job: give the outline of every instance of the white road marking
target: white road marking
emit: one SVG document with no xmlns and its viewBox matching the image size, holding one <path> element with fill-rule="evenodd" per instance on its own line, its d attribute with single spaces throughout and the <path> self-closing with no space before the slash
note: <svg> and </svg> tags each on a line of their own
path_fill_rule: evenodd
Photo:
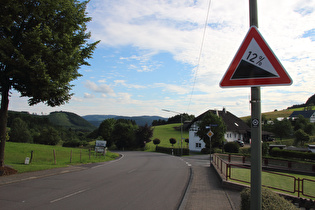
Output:
<svg viewBox="0 0 315 210">
<path fill-rule="evenodd" d="M 85 191 L 89 189 L 83 189 L 85 190 L 81 190 L 70 194 L 59 198 L 51 201 L 49 202 L 52 203 L 65 199 L 70 197 L 84 192 Z"/>
</svg>

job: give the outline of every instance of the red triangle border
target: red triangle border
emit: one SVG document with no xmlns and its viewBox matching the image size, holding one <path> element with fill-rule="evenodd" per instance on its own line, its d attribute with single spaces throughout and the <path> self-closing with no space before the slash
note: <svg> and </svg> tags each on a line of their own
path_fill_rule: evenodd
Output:
<svg viewBox="0 0 315 210">
<path fill-rule="evenodd" d="M 249 30 L 245 38 L 236 54 L 231 63 L 223 78 L 220 83 L 221 88 L 230 87 L 243 87 L 260 86 L 283 85 L 292 85 L 292 80 L 273 52 L 255 26 L 252 26 Z M 274 78 L 257 78 L 237 79 L 231 80 L 232 75 L 233 75 L 250 43 L 253 37 L 257 43 L 276 71 L 280 77 Z"/>
</svg>

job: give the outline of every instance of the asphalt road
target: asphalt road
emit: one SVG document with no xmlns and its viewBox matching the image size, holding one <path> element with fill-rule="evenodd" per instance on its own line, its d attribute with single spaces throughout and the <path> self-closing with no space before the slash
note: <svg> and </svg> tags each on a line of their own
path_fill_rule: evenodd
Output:
<svg viewBox="0 0 315 210">
<path fill-rule="evenodd" d="M 180 158 L 168 155 L 158 153 L 138 152 L 122 152 L 123 157 L 117 161 L 96 165 L 86 170 L 46 177 L 33 179 L 0 186 L 0 209 L 46 209 L 101 209 L 112 210 L 126 209 L 130 210 L 135 209 L 139 210 L 144 209 L 177 209 L 182 199 L 189 179 L 190 169 L 186 162 Z"/>
</svg>

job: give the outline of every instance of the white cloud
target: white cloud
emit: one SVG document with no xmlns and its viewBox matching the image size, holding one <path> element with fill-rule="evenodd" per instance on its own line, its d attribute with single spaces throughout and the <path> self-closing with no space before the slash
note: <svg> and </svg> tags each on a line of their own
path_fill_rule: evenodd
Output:
<svg viewBox="0 0 315 210">
<path fill-rule="evenodd" d="M 86 98 L 90 99 L 96 97 L 92 94 L 88 93 L 84 93 L 84 98 Z"/>
<path fill-rule="evenodd" d="M 114 80 L 115 86 L 120 85 L 124 86 L 125 87 L 137 89 L 142 89 L 146 88 L 146 87 L 142 85 L 132 84 L 127 84 L 125 80 Z"/>
<path fill-rule="evenodd" d="M 97 84 L 93 82 L 88 80 L 88 81 L 85 82 L 85 84 L 86 88 L 87 88 L 95 92 L 101 92 L 99 93 L 107 94 L 111 96 L 115 96 L 115 92 L 114 91 L 110 86 L 106 84 L 102 84 L 98 85 Z"/>
<path fill-rule="evenodd" d="M 175 93 L 180 94 L 185 94 L 189 93 L 189 91 L 191 90 L 186 87 L 181 86 L 172 84 L 158 83 L 154 83 L 152 87 L 158 88 L 162 88 L 164 92 L 165 91 L 171 92 Z"/>
</svg>

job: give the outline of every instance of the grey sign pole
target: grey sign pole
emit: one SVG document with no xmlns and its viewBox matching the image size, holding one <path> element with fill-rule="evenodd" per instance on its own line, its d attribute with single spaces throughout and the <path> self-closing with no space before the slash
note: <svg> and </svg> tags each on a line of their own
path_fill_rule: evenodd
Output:
<svg viewBox="0 0 315 210">
<path fill-rule="evenodd" d="M 262 157 L 261 134 L 261 96 L 260 87 L 251 87 L 251 121 L 252 119 L 251 128 L 251 191 L 250 210 L 262 210 L 262 198 L 261 194 L 262 190 L 261 179 Z M 250 18 L 250 26 L 256 26 L 258 29 L 257 1 L 257 0 L 249 0 Z"/>
</svg>

